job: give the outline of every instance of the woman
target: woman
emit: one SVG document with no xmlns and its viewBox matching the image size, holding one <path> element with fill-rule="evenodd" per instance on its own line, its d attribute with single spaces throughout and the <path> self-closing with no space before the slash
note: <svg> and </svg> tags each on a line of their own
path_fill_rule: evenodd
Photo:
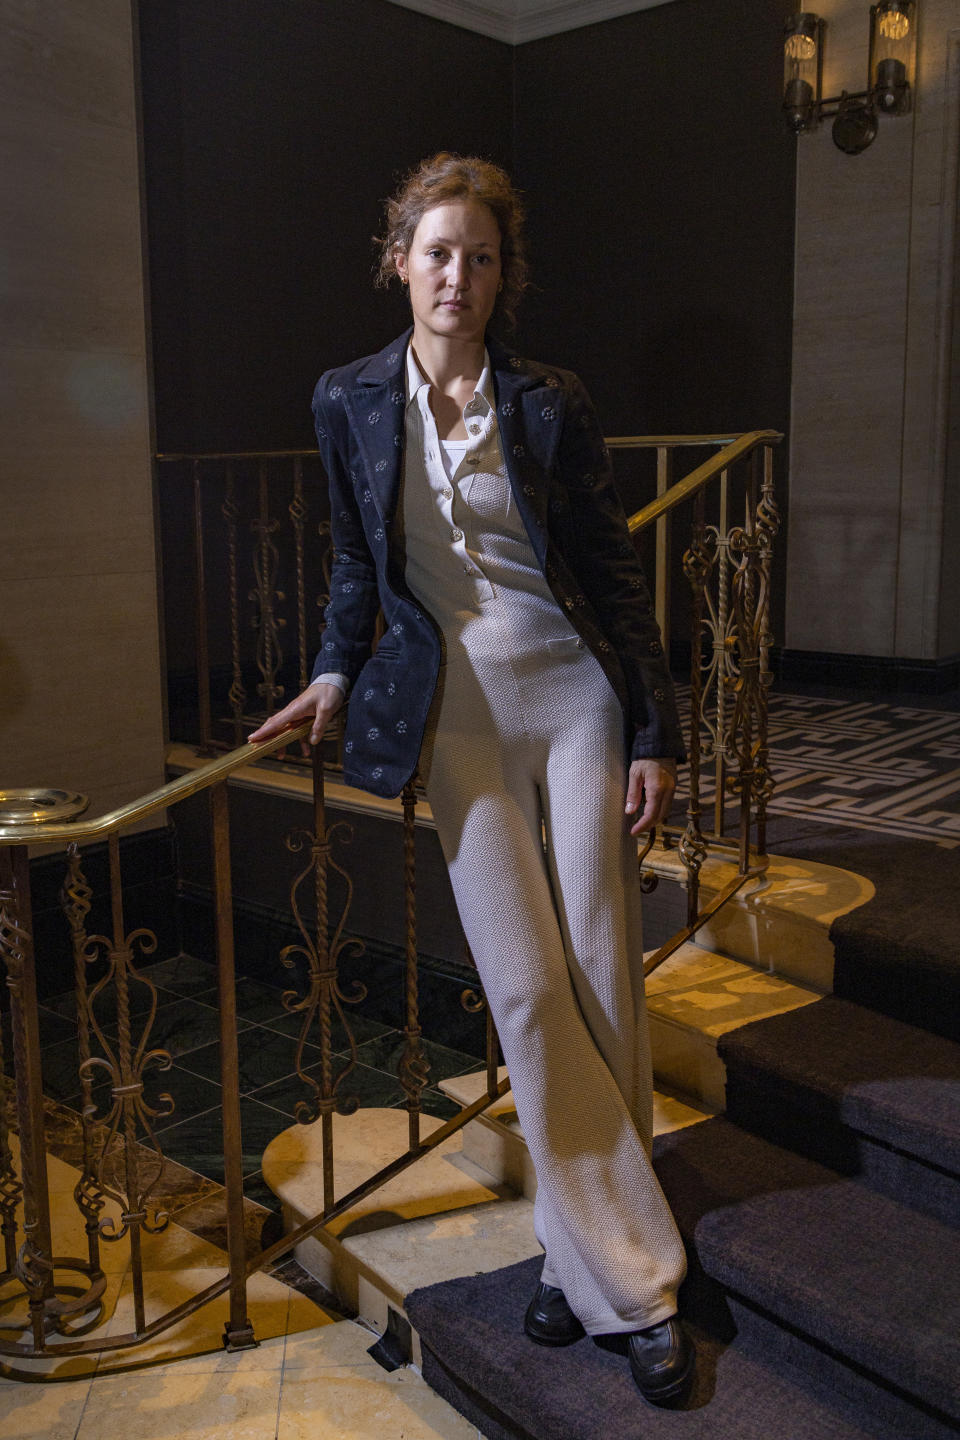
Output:
<svg viewBox="0 0 960 1440">
<path fill-rule="evenodd" d="M 546 1262 L 524 1324 L 532 1341 L 562 1346 L 584 1335 L 626 1335 L 632 1373 L 644 1397 L 656 1404 L 677 1404 L 692 1380 L 694 1351 L 676 1315 L 676 1292 L 685 1270 L 683 1245 L 651 1167 L 652 1081 L 644 1006 L 636 835 L 667 816 L 683 745 L 660 639 L 594 411 L 575 375 L 514 357 L 486 333 L 493 315 L 510 315 L 524 284 L 520 202 L 505 173 L 485 161 L 442 153 L 420 165 L 388 204 L 380 277 L 408 287 L 414 328 L 380 353 L 323 375 L 314 397 L 317 437 L 329 479 L 335 556 L 323 643 L 311 686 L 250 737 L 258 741 L 312 715 L 314 744 L 352 688 L 344 745 L 345 780 L 380 794 L 395 796 L 418 767 L 434 814 L 463 925 L 498 1029 L 520 1118 L 539 1179 L 534 1221 Z M 375 617 L 382 607 L 388 629 L 370 656 Z"/>
</svg>

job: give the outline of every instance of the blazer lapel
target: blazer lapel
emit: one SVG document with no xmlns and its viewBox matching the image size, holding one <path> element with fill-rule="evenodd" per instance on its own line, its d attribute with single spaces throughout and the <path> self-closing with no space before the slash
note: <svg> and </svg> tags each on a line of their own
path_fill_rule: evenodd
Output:
<svg viewBox="0 0 960 1440">
<path fill-rule="evenodd" d="M 564 397 L 562 389 L 552 387 L 536 367 L 508 353 L 496 342 L 488 341 L 497 403 L 497 414 L 505 465 L 516 503 L 539 563 L 544 566 L 546 561 L 549 478 L 553 470 L 563 421 Z"/>
<path fill-rule="evenodd" d="M 405 405 L 404 360 L 409 331 L 370 360 L 358 376 L 356 384 L 347 390 L 344 397 L 354 440 L 362 456 L 365 469 L 365 486 L 370 490 L 380 518 L 386 527 L 392 526 L 396 515 L 401 483 Z"/>
</svg>

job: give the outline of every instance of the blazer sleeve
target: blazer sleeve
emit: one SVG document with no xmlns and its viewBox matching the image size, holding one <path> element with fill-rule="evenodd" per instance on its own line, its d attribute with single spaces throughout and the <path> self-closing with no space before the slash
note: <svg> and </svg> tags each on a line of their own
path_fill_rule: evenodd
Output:
<svg viewBox="0 0 960 1440">
<path fill-rule="evenodd" d="M 347 457 L 349 453 L 347 416 L 339 396 L 333 395 L 332 371 L 320 379 L 313 396 L 313 411 L 319 451 L 328 477 L 331 533 L 334 554 L 331 570 L 330 595 L 324 611 L 324 628 L 319 652 L 314 665 L 312 680 L 325 673 L 337 672 L 352 684 L 370 654 L 376 618 L 380 605 L 375 565 L 367 544 Z"/>
<path fill-rule="evenodd" d="M 579 580 L 623 666 L 630 700 L 630 723 L 634 730 L 630 760 L 650 757 L 686 759 L 675 695 L 647 583 L 630 533 L 624 508 L 613 479 L 610 459 L 595 410 L 579 378 L 569 375 L 559 454 L 560 477 L 565 484 L 577 546 L 576 567 Z"/>
</svg>

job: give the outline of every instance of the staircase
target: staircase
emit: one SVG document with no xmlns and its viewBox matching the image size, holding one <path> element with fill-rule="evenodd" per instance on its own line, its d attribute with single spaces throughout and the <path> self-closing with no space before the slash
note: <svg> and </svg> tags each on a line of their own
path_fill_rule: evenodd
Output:
<svg viewBox="0 0 960 1440">
<path fill-rule="evenodd" d="M 856 902 L 858 877 L 807 862 L 775 861 L 775 876 L 696 945 L 687 945 L 648 981 L 657 1099 L 655 1166 L 687 1245 L 690 1267 L 680 1302 L 697 1335 L 701 1359 L 697 1389 L 684 1412 L 656 1412 L 639 1401 L 624 1359 L 586 1340 L 558 1353 L 534 1346 L 521 1334 L 522 1314 L 539 1272 L 539 1251 L 532 1233 L 533 1172 L 509 1094 L 437 1152 L 297 1251 L 298 1258 L 392 1339 L 397 1360 L 409 1355 L 435 1387 L 491 1440 L 599 1440 L 679 1434 L 721 1440 L 935 1440 L 960 1430 L 960 1045 L 830 994 L 828 920 Z M 294 1127 L 270 1146 L 263 1167 L 291 1225 L 313 1210 L 309 1128 Z M 349 1144 L 337 1192 L 379 1163 L 378 1147 L 402 1148 L 403 1112 L 375 1111 L 339 1121 L 338 1145 Z M 475 1073 L 442 1083 L 450 1098 L 465 1106 L 484 1089 L 484 1076 Z"/>
</svg>

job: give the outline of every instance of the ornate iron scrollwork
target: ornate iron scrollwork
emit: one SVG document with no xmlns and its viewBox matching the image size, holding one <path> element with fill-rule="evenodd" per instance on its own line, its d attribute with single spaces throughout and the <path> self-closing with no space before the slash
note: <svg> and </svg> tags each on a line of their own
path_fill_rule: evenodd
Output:
<svg viewBox="0 0 960 1440">
<path fill-rule="evenodd" d="M 343 1005 L 360 1003 L 367 995 L 366 986 L 355 980 L 350 994 L 343 990 L 339 978 L 339 959 L 349 949 L 361 955 L 366 948 L 361 940 L 342 936 L 352 901 L 353 884 L 348 872 L 334 860 L 331 853 L 333 838 L 339 835 L 346 844 L 352 839 L 352 827 L 342 820 L 330 827 L 321 826 L 319 836 L 300 828 L 289 833 L 284 841 L 290 853 L 308 852 L 308 859 L 291 884 L 290 905 L 301 940 L 284 947 L 280 953 L 281 962 L 289 969 L 295 968 L 296 955 L 306 962 L 308 989 L 302 998 L 294 989 L 283 992 L 282 1001 L 287 1011 L 304 1015 L 296 1046 L 295 1067 L 297 1075 L 313 1093 L 312 1100 L 299 1100 L 295 1111 L 298 1122 L 307 1124 L 332 1111 L 347 1115 L 359 1108 L 357 1097 L 338 1097 L 338 1089 L 357 1063 L 357 1044 L 343 1010 Z M 347 896 L 332 939 L 328 934 L 328 872 L 330 867 L 345 881 Z M 319 1029 L 321 1082 L 304 1072 L 303 1050 L 315 1018 Z M 338 1073 L 333 1075 L 332 1014 L 334 1010 L 346 1033 L 349 1057 Z M 316 917 L 315 935 L 311 935 L 304 918 L 300 898 L 301 887 L 313 876 Z"/>
</svg>

